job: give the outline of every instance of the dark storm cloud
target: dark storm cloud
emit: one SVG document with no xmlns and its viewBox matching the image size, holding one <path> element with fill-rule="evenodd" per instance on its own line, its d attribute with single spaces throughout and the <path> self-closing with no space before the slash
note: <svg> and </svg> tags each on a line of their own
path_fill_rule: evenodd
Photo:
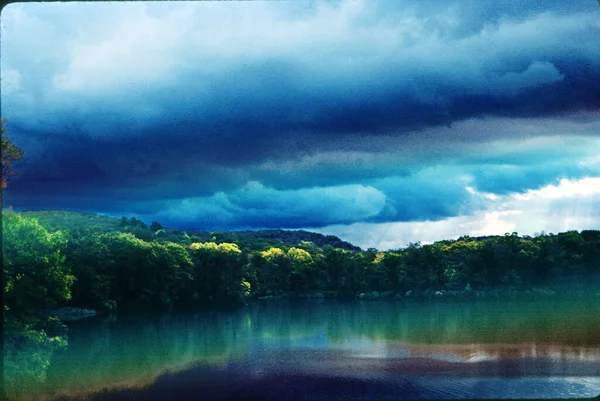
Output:
<svg viewBox="0 0 600 401">
<path fill-rule="evenodd" d="M 386 195 L 371 186 L 357 185 L 350 185 L 330 187 L 316 187 L 293 190 L 279 190 L 265 186 L 257 182 L 248 182 L 247 184 L 229 193 L 219 192 L 209 197 L 191 197 L 166 201 L 145 202 L 134 214 L 143 220 L 158 219 L 169 227 L 206 229 L 275 228 L 279 227 L 294 228 L 335 224 L 343 224 L 377 215 L 385 207 Z"/>
<path fill-rule="evenodd" d="M 569 123 L 600 108 L 600 10 L 593 2 L 582 1 L 529 4 L 514 1 L 330 2 L 221 2 L 176 4 L 13 5 L 3 11 L 2 73 L 3 115 L 8 117 L 11 135 L 25 150 L 28 158 L 19 166 L 21 175 L 12 179 L 6 199 L 25 208 L 46 207 L 75 208 L 110 212 L 133 211 L 150 216 L 164 209 L 163 217 L 179 225 L 187 213 L 223 226 L 317 226 L 365 221 L 440 219 L 476 209 L 460 177 L 470 175 L 477 190 L 504 193 L 542 186 L 561 176 L 580 177 L 587 170 L 556 161 L 548 150 L 512 155 L 493 148 L 484 158 L 469 154 L 476 147 L 504 137 L 507 141 L 542 135 L 550 117 Z M 378 205 L 352 206 L 352 192 L 364 187 L 377 192 Z M 308 202 L 311 196 L 328 196 L 326 187 L 341 188 L 344 195 L 319 205 Z M 537 129 L 503 130 L 499 121 L 530 121 Z M 597 123 L 583 133 L 567 129 L 551 133 L 564 135 L 599 134 Z M 430 175 L 424 167 L 445 163 L 453 166 Z M 211 213 L 189 213 L 200 206 Z M 583 155 L 571 149 L 565 158 Z M 256 205 L 256 196 L 271 202 Z"/>
<path fill-rule="evenodd" d="M 152 125 L 166 119 L 187 123 L 211 133 L 234 132 L 238 136 L 254 136 L 272 132 L 281 135 L 299 128 L 321 133 L 401 131 L 422 126 L 442 124 L 480 115 L 539 115 L 598 107 L 600 53 L 594 45 L 600 31 L 600 25 L 585 1 L 569 7 L 547 4 L 543 7 L 500 6 L 495 2 L 426 3 L 416 7 L 384 2 L 372 12 L 370 4 L 356 5 L 319 3 L 314 13 L 294 20 L 299 26 L 296 30 L 283 26 L 282 39 L 273 39 L 279 32 L 264 32 L 275 23 L 276 14 L 265 7 L 243 6 L 244 12 L 254 15 L 264 26 L 241 27 L 238 32 L 228 32 L 196 49 L 194 37 L 174 38 L 175 50 L 164 55 L 169 61 L 156 61 L 142 50 L 131 48 L 129 58 L 138 68 L 118 64 L 120 51 L 105 50 L 108 33 L 101 43 L 83 43 L 46 64 L 33 63 L 10 47 L 3 52 L 26 66 L 14 68 L 27 78 L 27 90 L 45 93 L 33 106 L 55 113 L 59 119 L 43 118 L 53 124 L 62 124 L 64 119 L 86 121 L 91 132 L 95 125 L 104 127 L 108 117 L 117 125 L 125 122 Z M 90 67 L 84 62 L 92 51 L 112 57 L 117 65 L 107 68 Z M 332 35 L 311 35 L 308 31 L 317 27 L 325 30 L 332 19 Z M 200 16 L 202 5 L 197 5 L 197 13 L 188 13 L 201 22 L 210 17 Z M 133 14 L 146 24 L 147 15 Z M 173 28 L 166 17 L 165 32 Z M 146 71 L 154 64 L 158 73 Z M 285 36 L 294 35 L 287 46 Z M 221 52 L 214 51 L 217 44 L 222 44 Z M 460 34 L 468 26 L 469 35 Z M 236 21 L 234 13 L 227 22 Z M 145 75 L 155 80 L 144 81 Z M 150 67 L 140 65 L 147 60 Z"/>
</svg>

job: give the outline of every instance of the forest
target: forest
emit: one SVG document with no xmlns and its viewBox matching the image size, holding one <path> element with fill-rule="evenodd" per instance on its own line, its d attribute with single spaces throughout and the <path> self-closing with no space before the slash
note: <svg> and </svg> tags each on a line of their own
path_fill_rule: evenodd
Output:
<svg viewBox="0 0 600 401">
<path fill-rule="evenodd" d="M 571 231 L 558 234 L 542 234 L 532 237 L 509 233 L 505 235 L 474 238 L 465 236 L 424 245 L 414 243 L 405 248 L 383 252 L 374 249 L 362 250 L 338 239 L 304 232 L 270 231 L 261 237 L 260 232 L 214 233 L 168 230 L 156 222 L 148 225 L 134 218 L 118 219 L 72 212 L 31 212 L 17 213 L 9 210 L 3 214 L 4 324 L 14 332 L 29 329 L 51 331 L 58 323 L 48 312 L 59 307 L 71 305 L 107 313 L 147 310 L 151 311 L 228 304 L 242 304 L 256 298 L 317 293 L 344 298 L 368 298 L 373 292 L 395 298 L 455 296 L 463 297 L 504 296 L 520 293 L 546 294 L 559 293 L 596 293 L 600 267 L 600 230 Z M 312 237 L 320 246 L 304 239 Z"/>
</svg>

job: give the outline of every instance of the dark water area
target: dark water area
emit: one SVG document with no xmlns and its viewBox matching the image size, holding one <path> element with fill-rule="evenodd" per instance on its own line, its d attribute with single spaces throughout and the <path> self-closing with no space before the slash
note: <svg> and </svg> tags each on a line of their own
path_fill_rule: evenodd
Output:
<svg viewBox="0 0 600 401">
<path fill-rule="evenodd" d="M 30 399 L 165 400 L 172 399 L 207 400 L 250 399 L 277 400 L 514 398 L 565 398 L 594 397 L 600 394 L 600 303 L 581 300 L 561 300 L 472 302 L 375 302 L 323 300 L 259 302 L 239 309 L 167 314 L 160 316 L 134 316 L 91 319 L 70 324 L 68 348 L 52 355 L 45 379 L 20 390 L 17 398 Z"/>
</svg>

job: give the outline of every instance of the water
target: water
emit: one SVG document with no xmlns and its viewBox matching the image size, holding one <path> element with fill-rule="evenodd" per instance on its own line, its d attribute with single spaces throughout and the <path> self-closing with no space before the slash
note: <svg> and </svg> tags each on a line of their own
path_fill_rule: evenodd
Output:
<svg viewBox="0 0 600 401">
<path fill-rule="evenodd" d="M 590 397 L 600 394 L 600 306 L 597 301 L 567 301 L 440 303 L 377 302 L 313 300 L 298 302 L 266 301 L 234 310 L 138 317 L 98 318 L 71 324 L 68 349 L 53 354 L 44 383 L 33 383 L 19 393 L 25 398 L 82 397 L 99 392 L 99 399 L 307 399 L 538 398 Z"/>
</svg>

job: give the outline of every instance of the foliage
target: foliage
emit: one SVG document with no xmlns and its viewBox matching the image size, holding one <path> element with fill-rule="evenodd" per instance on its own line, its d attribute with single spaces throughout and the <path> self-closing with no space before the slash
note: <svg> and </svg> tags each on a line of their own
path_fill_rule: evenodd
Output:
<svg viewBox="0 0 600 401">
<path fill-rule="evenodd" d="M 27 211 L 20 213 L 23 217 L 36 218 L 40 224 L 50 231 L 54 231 L 58 230 L 67 231 L 75 237 L 80 233 L 84 236 L 87 229 L 94 228 L 102 232 L 119 231 L 120 227 L 120 221 L 111 217 L 87 213 L 58 210 L 47 210 L 43 211 Z"/>
<path fill-rule="evenodd" d="M 590 282 L 599 277 L 600 233 L 593 230 L 524 237 L 512 232 L 502 236 L 475 238 L 466 236 L 424 245 L 413 243 L 403 249 L 385 252 L 370 249 L 365 251 L 316 244 L 305 240 L 311 234 L 302 232 L 298 242 L 292 245 L 277 240 L 274 229 L 266 233 L 268 238 L 259 239 L 258 234 L 185 232 L 168 230 L 155 221 L 149 226 L 135 218 L 119 220 L 99 217 L 96 224 L 80 224 L 93 215 L 54 212 L 40 217 L 40 221 L 14 213 L 7 213 L 5 260 L 7 305 L 24 315 L 42 306 L 69 302 L 75 305 L 105 311 L 135 308 L 160 308 L 234 302 L 243 302 L 247 298 L 291 292 L 328 291 L 351 297 L 358 293 L 373 291 L 412 292 L 461 291 L 468 287 L 474 291 L 526 289 L 541 286 L 571 285 L 575 282 Z M 58 227 L 69 227 L 64 231 L 48 232 Z"/>
<path fill-rule="evenodd" d="M 2 252 L 4 280 L 4 301 L 9 313 L 24 316 L 39 313 L 40 308 L 46 309 L 69 300 L 71 296 L 70 288 L 75 279 L 65 262 L 65 258 L 62 251 L 66 244 L 65 234 L 60 231 L 50 233 L 40 225 L 36 219 L 27 218 L 7 210 L 3 215 L 2 227 L 3 233 L 3 248 Z"/>
<path fill-rule="evenodd" d="M 72 273 L 77 279 L 71 289 L 73 305 L 105 311 L 113 310 L 117 303 L 111 299 L 111 276 L 105 259 L 109 252 L 107 245 L 103 241 L 103 231 L 97 227 L 78 232 L 81 235 L 70 235 L 68 245 L 65 249 L 66 260 L 71 268 Z"/>
<path fill-rule="evenodd" d="M 240 257 L 242 253 L 236 244 L 226 243 L 218 244 L 214 242 L 207 242 L 205 243 L 193 243 L 189 246 L 194 264 L 193 275 L 195 294 L 196 299 L 206 302 L 223 302 L 237 300 L 245 295 L 241 284 L 243 280 L 242 275 L 242 270 L 243 262 Z"/>
<path fill-rule="evenodd" d="M 13 143 L 8 137 L 4 117 L 0 121 L 1 154 L 2 156 L 2 188 L 6 188 L 7 184 L 7 177 L 15 174 L 13 167 L 13 163 L 22 159 L 24 155 L 24 151 Z"/>
</svg>

